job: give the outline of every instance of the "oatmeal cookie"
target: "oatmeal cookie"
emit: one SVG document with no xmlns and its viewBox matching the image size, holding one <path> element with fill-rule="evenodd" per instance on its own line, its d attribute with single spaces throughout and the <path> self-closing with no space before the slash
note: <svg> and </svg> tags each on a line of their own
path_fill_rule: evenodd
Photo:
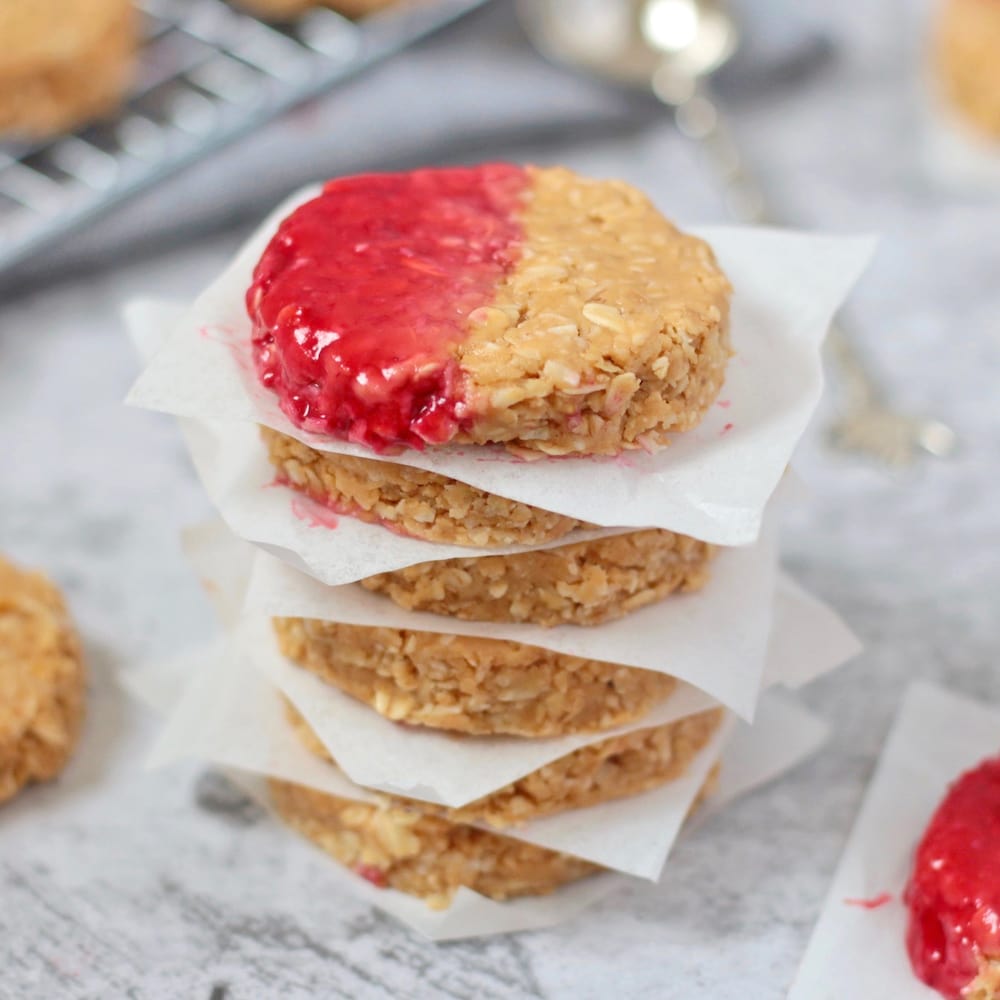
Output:
<svg viewBox="0 0 1000 1000">
<path fill-rule="evenodd" d="M 388 595 L 395 603 L 408 610 L 425 611 L 470 620 L 553 626 L 566 623 L 593 625 L 616 619 L 677 591 L 694 591 L 705 585 L 714 548 L 705 542 L 664 530 L 652 529 L 571 544 L 557 548 L 515 554 L 453 559 L 418 564 L 360 580 L 365 589 Z"/>
<path fill-rule="evenodd" d="M 658 672 L 581 658 L 519 643 L 488 638 L 339 624 L 315 619 L 274 618 L 274 626 L 281 652 L 295 663 L 392 720 L 475 735 L 500 734 L 541 737 L 603 731 L 641 718 L 676 689 L 676 679 Z"/>
<path fill-rule="evenodd" d="M 945 0 L 937 32 L 936 59 L 940 79 L 948 99 L 972 126 L 985 133 L 1000 138 L 1000 5 L 994 0 Z"/>
<path fill-rule="evenodd" d="M 386 801 L 375 804 L 345 799 L 272 778 L 269 784 L 273 807 L 288 825 L 378 887 L 390 887 L 425 899 L 431 908 L 445 909 L 461 885 L 497 900 L 548 893 L 566 883 L 599 871 L 599 867 L 586 861 L 471 826 L 452 823 L 446 819 Z"/>
<path fill-rule="evenodd" d="M 717 708 L 662 725 L 617 736 L 581 748 L 478 800 L 458 808 L 447 808 L 394 796 L 387 797 L 401 805 L 412 805 L 426 812 L 439 813 L 452 822 L 485 825 L 500 829 L 521 825 L 535 819 L 572 809 L 577 809 L 645 792 L 682 776 L 695 756 L 709 741 L 722 721 L 723 711 Z M 286 702 L 288 718 L 301 741 L 315 754 L 332 761 L 326 748 L 304 718 L 291 704 Z"/>
<path fill-rule="evenodd" d="M 273 807 L 289 826 L 379 888 L 389 887 L 423 898 L 432 909 L 447 909 L 456 891 L 463 886 L 497 900 L 550 893 L 562 885 L 603 870 L 596 864 L 473 826 L 453 823 L 446 819 L 384 798 L 374 804 L 340 798 L 273 778 L 269 784 Z M 691 807 L 694 811 L 715 786 L 719 766 L 715 766 Z"/>
<path fill-rule="evenodd" d="M 117 105 L 129 81 L 136 42 L 135 17 L 129 0 L 10 0 L 0 5 L 0 132 L 32 137 L 62 132 L 109 112 Z"/>
<path fill-rule="evenodd" d="M 23 571 L 0 559 L 0 802 L 10 798 L 28 783 L 52 779 L 63 769 L 77 741 L 84 706 L 84 675 L 79 642 L 58 590 L 40 574 Z"/>
<path fill-rule="evenodd" d="M 443 476 L 404 465 L 318 451 L 268 428 L 261 428 L 269 458 L 282 482 L 337 512 L 372 523 L 380 523 L 403 534 L 432 541 L 480 547 L 516 544 L 540 544 L 559 539 L 575 528 L 591 526 L 565 516 L 495 495 Z"/>
<path fill-rule="evenodd" d="M 624 182 L 588 180 L 564 168 L 485 165 L 335 179 L 283 221 L 258 264 L 247 296 L 257 374 L 295 424 L 311 432 L 352 440 L 379 451 L 448 443 L 499 444 L 528 455 L 616 454 L 628 449 L 662 447 L 672 435 L 695 426 L 720 392 L 730 352 L 728 327 L 730 287 L 706 242 L 678 230 L 638 191 Z"/>
</svg>

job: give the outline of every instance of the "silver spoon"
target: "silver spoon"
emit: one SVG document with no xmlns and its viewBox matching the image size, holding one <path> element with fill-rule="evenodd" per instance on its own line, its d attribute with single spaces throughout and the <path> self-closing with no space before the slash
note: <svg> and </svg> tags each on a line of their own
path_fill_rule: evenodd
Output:
<svg viewBox="0 0 1000 1000">
<path fill-rule="evenodd" d="M 586 70 L 616 82 L 649 90 L 672 111 L 678 129 L 699 142 L 723 183 L 729 212 L 739 221 L 751 223 L 774 221 L 761 188 L 748 169 L 706 80 L 735 53 L 740 38 L 734 21 L 720 0 L 518 0 L 518 14 L 527 33 L 539 51 L 553 61 Z M 954 431 L 941 421 L 900 413 L 888 404 L 883 389 L 867 369 L 853 341 L 839 323 L 832 324 L 828 340 L 829 348 L 842 373 L 845 406 L 830 432 L 831 443 L 842 450 L 866 453 L 894 466 L 910 464 L 919 450 L 940 458 L 952 454 L 958 442 Z"/>
</svg>

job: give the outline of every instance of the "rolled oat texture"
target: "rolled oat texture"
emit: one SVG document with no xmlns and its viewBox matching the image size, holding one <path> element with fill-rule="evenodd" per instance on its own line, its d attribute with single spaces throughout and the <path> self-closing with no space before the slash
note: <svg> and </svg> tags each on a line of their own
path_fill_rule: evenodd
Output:
<svg viewBox="0 0 1000 1000">
<path fill-rule="evenodd" d="M 594 625 L 620 618 L 673 593 L 699 590 L 707 580 L 713 547 L 704 542 L 665 530 L 651 529 L 518 554 L 453 559 L 421 563 L 359 581 L 365 589 L 384 594 L 406 610 L 430 612 L 468 620 L 553 626 L 563 624 Z"/>
<path fill-rule="evenodd" d="M 617 736 L 583 747 L 478 800 L 458 808 L 448 808 L 388 795 L 390 802 L 441 815 L 452 822 L 486 825 L 499 829 L 519 826 L 536 819 L 568 810 L 582 808 L 645 792 L 683 776 L 698 752 L 705 747 L 721 723 L 724 711 L 717 708 L 662 725 Z M 289 720 L 299 738 L 314 754 L 332 762 L 329 752 L 311 727 L 294 707 L 285 703 Z"/>
<path fill-rule="evenodd" d="M 603 870 L 589 862 L 468 825 L 459 824 L 384 800 L 372 804 L 333 796 L 273 778 L 268 784 L 274 808 L 289 826 L 376 886 L 395 889 L 423 898 L 432 909 L 447 909 L 457 889 L 463 886 L 497 900 L 548 894 L 563 885 Z M 714 786 L 718 767 L 714 768 L 691 808 L 695 809 Z"/>
<path fill-rule="evenodd" d="M 499 285 L 493 303 L 473 313 L 468 337 L 456 346 L 457 360 L 470 381 L 474 422 L 454 440 L 480 444 L 503 442 L 513 450 L 553 455 L 616 454 L 631 448 L 655 449 L 668 443 L 671 435 L 694 427 L 719 395 L 730 354 L 729 319 L 730 286 L 707 243 L 679 230 L 663 217 L 644 194 L 625 182 L 587 179 L 561 167 L 527 168 L 531 182 L 523 216 L 524 236 L 520 260 Z"/>
<path fill-rule="evenodd" d="M 312 619 L 274 618 L 274 626 L 281 652 L 295 663 L 392 720 L 468 734 L 542 737 L 601 731 L 639 719 L 676 690 L 676 679 L 661 673 L 562 654 L 537 647 L 497 639 L 349 625 Z"/>
<path fill-rule="evenodd" d="M 378 887 L 389 887 L 423 898 L 434 909 L 445 909 L 461 885 L 497 900 L 548 893 L 562 885 L 600 870 L 588 862 L 487 831 L 384 802 L 373 804 L 344 799 L 272 778 L 269 784 L 273 806 L 287 824 Z"/>
<path fill-rule="evenodd" d="M 556 540 L 585 523 L 492 494 L 437 474 L 399 464 L 365 458 L 322 452 L 269 428 L 260 429 L 279 480 L 337 512 L 371 523 L 380 523 L 403 534 L 432 541 L 481 547 L 544 543 Z"/>
</svg>

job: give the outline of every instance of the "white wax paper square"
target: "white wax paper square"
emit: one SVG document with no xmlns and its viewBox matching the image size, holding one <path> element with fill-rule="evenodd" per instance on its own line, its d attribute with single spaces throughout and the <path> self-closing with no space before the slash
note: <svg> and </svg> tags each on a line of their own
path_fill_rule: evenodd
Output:
<svg viewBox="0 0 1000 1000">
<path fill-rule="evenodd" d="M 693 684 L 683 684 L 667 699 L 640 720 L 606 732 L 530 740 L 502 737 L 478 737 L 470 739 L 424 727 L 400 727 L 281 656 L 264 622 L 246 621 L 241 639 L 246 657 L 295 705 L 343 769 L 357 783 L 398 794 L 456 807 L 481 797 L 581 747 L 619 734 L 668 723 L 719 704 Z M 771 661 L 769 673 L 779 684 L 786 674 L 797 681 L 803 662 L 818 656 L 831 667 L 838 665 L 833 644 L 843 640 L 838 630 L 827 632 L 826 615 L 815 615 L 812 606 L 797 603 L 794 595 L 782 593 L 778 600 L 789 603 L 783 618 L 809 617 L 817 626 L 810 634 L 803 628 L 801 645 L 781 639 L 770 647 L 782 660 Z M 853 653 L 854 640 L 850 633 L 841 650 Z"/>
<path fill-rule="evenodd" d="M 191 681 L 169 715 L 148 762 L 154 768 L 179 757 L 202 757 L 221 765 L 292 781 L 341 797 L 371 802 L 372 792 L 349 781 L 342 772 L 306 751 L 282 715 L 278 692 L 262 678 L 247 670 L 239 655 L 216 644 L 204 649 L 204 660 L 188 659 Z M 683 777 L 645 794 L 559 814 L 503 831 L 505 835 L 591 860 L 599 865 L 655 881 L 699 790 L 732 734 L 734 721 L 731 715 L 692 761 Z M 775 730 L 758 740 L 748 726 L 742 734 L 736 780 L 726 792 L 729 798 L 774 776 L 815 750 L 826 733 L 822 724 L 784 698 L 769 705 L 769 719 Z M 144 684 L 150 684 L 150 672 L 127 684 L 142 697 Z"/>
<path fill-rule="evenodd" d="M 907 692 L 850 835 L 821 914 L 789 996 L 789 1000 L 933 1000 L 940 995 L 920 982 L 911 970 L 905 946 L 906 910 L 902 899 L 914 851 L 948 786 L 963 772 L 1000 750 L 1000 706 L 989 706 L 966 699 L 929 683 L 914 683 Z"/>
<path fill-rule="evenodd" d="M 693 231 L 710 242 L 735 289 L 732 316 L 733 359 L 718 403 L 695 430 L 677 436 L 669 447 L 653 455 L 637 452 L 620 457 L 526 462 L 499 448 L 435 448 L 381 457 L 435 472 L 494 493 L 599 525 L 666 528 L 725 545 L 748 545 L 757 539 L 764 510 L 819 399 L 822 387 L 821 344 L 831 319 L 869 259 L 873 245 L 870 239 L 821 236 L 771 230 L 712 227 Z M 287 421 L 274 396 L 257 383 L 250 354 L 250 325 L 242 302 L 254 265 L 281 219 L 312 193 L 311 189 L 281 205 L 248 241 L 224 273 L 196 301 L 131 389 L 129 403 L 206 421 L 242 421 L 270 426 L 321 450 L 372 458 L 372 452 L 356 445 L 304 433 Z"/>
<path fill-rule="evenodd" d="M 672 696 L 639 721 L 603 733 L 534 740 L 499 737 L 470 739 L 424 727 L 401 727 L 284 658 L 279 651 L 269 619 L 258 615 L 245 617 L 234 634 L 234 647 L 296 706 L 350 778 L 360 785 L 451 806 L 460 806 L 489 793 L 585 745 L 622 733 L 667 723 L 718 705 L 699 683 L 682 683 Z M 778 592 L 779 615 L 789 628 L 789 636 L 765 636 L 769 664 L 768 675 L 775 684 L 788 679 L 793 685 L 834 666 L 856 652 L 857 642 L 834 614 L 799 589 L 787 585 Z M 218 599 L 225 591 L 227 579 L 242 593 L 248 546 L 233 537 L 215 522 L 189 537 L 188 554 L 195 556 L 198 573 Z M 737 657 L 732 661 L 733 685 L 742 686 L 744 666 Z M 761 684 L 759 667 L 753 675 L 752 706 L 756 706 Z"/>
<path fill-rule="evenodd" d="M 422 900 L 391 889 L 378 889 L 363 878 L 322 855 L 323 864 L 318 876 L 335 891 L 344 891 L 389 914 L 431 940 L 442 941 L 540 928 L 565 921 L 625 883 L 626 877 L 602 874 L 565 887 L 553 895 L 498 902 L 462 887 L 456 894 L 450 907 L 444 911 L 430 910 Z M 133 695 L 155 711 L 164 714 L 171 710 L 184 689 L 177 682 L 178 678 L 188 679 L 191 670 L 203 667 L 204 649 L 170 662 L 125 670 L 120 674 L 121 682 Z M 244 770 L 221 763 L 238 783 L 264 806 L 271 808 L 263 774 L 275 759 L 268 748 L 265 752 L 265 765 Z M 256 700 L 263 710 L 257 720 L 259 725 L 268 726 L 266 701 Z M 270 749 L 270 730 L 260 730 L 261 741 Z M 289 849 L 318 849 L 304 840 Z M 242 739 L 239 744 L 251 755 L 258 753 Z M 319 761 L 313 761 L 322 773 L 334 771 Z M 364 793 L 356 788 L 355 797 L 363 799 Z M 317 772 L 317 781 L 327 780 Z M 195 729 L 196 742 L 201 729 Z"/>
<path fill-rule="evenodd" d="M 357 625 L 496 638 L 549 649 L 566 654 L 666 673 L 696 685 L 745 718 L 753 718 L 770 631 L 777 569 L 777 554 L 772 531 L 768 531 L 754 546 L 721 550 L 711 564 L 709 581 L 697 592 L 674 594 L 617 620 L 587 627 L 570 624 L 548 627 L 533 624 L 466 621 L 432 613 L 405 610 L 383 595 L 372 593 L 356 584 L 330 588 L 263 552 L 256 556 L 245 605 L 248 615 L 305 617 Z"/>
<path fill-rule="evenodd" d="M 277 483 L 257 426 L 246 422 L 179 420 L 179 424 L 197 473 L 220 516 L 235 535 L 262 548 L 326 584 L 337 585 L 422 562 L 469 556 L 504 554 L 554 547 L 631 530 L 626 528 L 578 529 L 555 541 L 537 546 L 513 545 L 486 549 L 430 542 L 389 531 L 381 525 L 335 514 L 289 487 Z M 172 325 L 183 315 L 183 307 L 166 302 L 135 300 L 126 306 L 124 319 L 140 357 L 148 360 L 161 345 Z"/>
</svg>

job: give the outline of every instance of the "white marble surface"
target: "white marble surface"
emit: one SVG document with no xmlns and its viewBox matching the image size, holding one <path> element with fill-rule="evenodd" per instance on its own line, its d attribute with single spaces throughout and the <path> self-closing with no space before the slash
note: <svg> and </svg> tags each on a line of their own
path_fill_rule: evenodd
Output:
<svg viewBox="0 0 1000 1000">
<path fill-rule="evenodd" d="M 1000 391 L 999 205 L 941 195 L 916 174 L 904 58 L 889 11 L 853 0 L 831 12 L 818 2 L 808 4 L 831 23 L 841 48 L 834 64 L 793 86 L 743 94 L 736 103 L 741 136 L 789 211 L 809 225 L 884 233 L 883 245 L 850 310 L 866 334 L 866 347 L 902 403 L 944 416 L 962 433 L 963 450 L 955 460 L 894 475 L 825 449 L 822 415 L 801 448 L 800 469 L 812 491 L 783 534 L 787 563 L 811 589 L 837 605 L 869 647 L 856 663 L 807 691 L 807 702 L 835 725 L 833 744 L 820 757 L 703 825 L 680 843 L 662 885 L 623 889 L 567 927 L 491 940 L 431 946 L 364 907 L 325 890 L 325 861 L 250 808 L 235 805 L 195 766 L 147 774 L 138 765 L 153 723 L 110 682 L 119 667 L 174 651 L 211 631 L 210 615 L 179 553 L 177 530 L 208 510 L 170 420 L 119 406 L 135 367 L 117 320 L 118 305 L 132 293 L 191 294 L 223 260 L 238 235 L 217 237 L 49 287 L 0 306 L 0 549 L 48 569 L 65 588 L 86 638 L 92 679 L 89 719 L 81 751 L 61 782 L 29 792 L 0 810 L 0 997 L 6 998 L 437 997 L 780 998 L 788 987 L 901 691 L 912 676 L 931 678 L 978 698 L 1000 701 L 996 602 L 1000 587 Z M 554 149 L 488 148 L 484 153 L 567 160 L 584 169 L 628 176 L 654 191 L 667 209 L 686 219 L 719 219 L 720 206 L 685 142 L 661 126 Z"/>
</svg>

